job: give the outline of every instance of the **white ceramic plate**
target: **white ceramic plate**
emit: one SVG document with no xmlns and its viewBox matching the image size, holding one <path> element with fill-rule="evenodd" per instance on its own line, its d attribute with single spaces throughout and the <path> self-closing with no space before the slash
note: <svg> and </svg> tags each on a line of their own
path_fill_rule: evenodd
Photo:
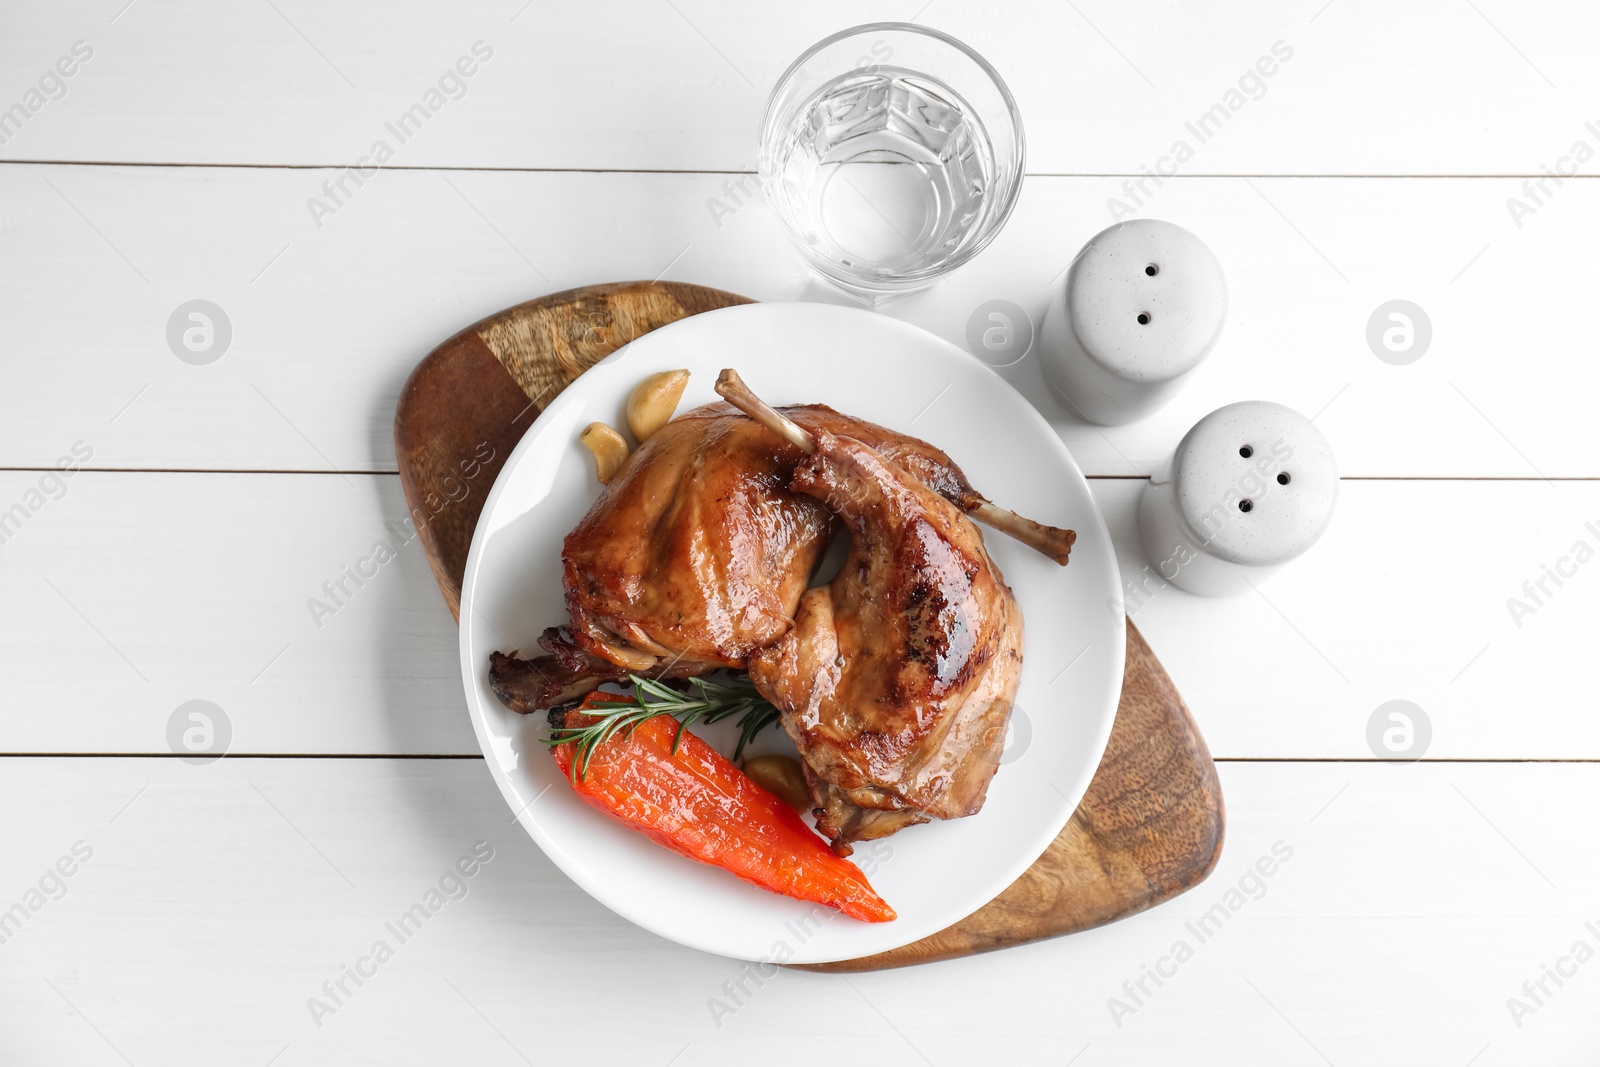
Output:
<svg viewBox="0 0 1600 1067">
<path fill-rule="evenodd" d="M 543 413 L 513 452 L 489 496 L 474 537 L 463 583 L 460 646 L 467 699 L 487 764 L 525 829 L 568 875 L 612 910 L 649 930 L 691 947 L 741 959 L 823 963 L 894 949 L 953 924 L 993 899 L 1039 856 L 1065 824 L 1091 781 L 1113 724 L 1124 664 L 1124 622 L 1112 606 L 1119 598 L 1119 576 L 1107 531 L 1079 468 L 1044 419 L 1011 387 L 969 354 L 913 326 L 865 311 L 828 305 L 760 303 L 699 314 L 646 335 L 589 370 Z M 503 708 L 487 684 L 488 654 L 518 648 L 531 655 L 543 628 L 566 621 L 560 586 L 560 543 L 599 494 L 590 459 L 577 435 L 592 420 L 622 426 L 625 398 L 649 373 L 684 366 L 693 372 L 680 411 L 713 401 L 717 372 L 731 365 L 771 404 L 818 402 L 931 441 L 951 455 L 982 494 L 1039 521 L 1075 528 L 1080 536 L 1065 569 L 1002 535 L 986 531 L 986 542 L 1024 609 L 1026 643 L 1022 676 L 1007 753 L 980 815 L 913 827 L 880 842 L 858 845 L 855 858 L 899 918 L 874 925 L 751 887 L 726 872 L 681 858 L 583 804 L 568 788 L 539 739 L 547 730 L 542 716 L 521 717 Z M 794 751 L 779 731 L 770 731 L 757 751 Z M 702 734 L 730 754 L 727 733 Z"/>
</svg>

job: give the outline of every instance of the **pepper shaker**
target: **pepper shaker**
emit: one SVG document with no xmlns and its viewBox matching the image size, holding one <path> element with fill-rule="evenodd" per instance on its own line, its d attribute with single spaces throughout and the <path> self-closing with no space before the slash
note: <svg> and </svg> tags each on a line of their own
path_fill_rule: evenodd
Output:
<svg viewBox="0 0 1600 1067">
<path fill-rule="evenodd" d="M 1224 406 L 1204 417 L 1184 436 L 1171 457 L 1153 474 L 1142 493 L 1137 514 L 1141 540 L 1150 565 L 1161 578 L 1193 593 L 1215 596 L 1237 594 L 1311 548 L 1331 522 L 1338 489 L 1338 472 L 1330 445 L 1312 422 L 1289 407 L 1266 401 L 1245 401 Z"/>
<path fill-rule="evenodd" d="M 1153 412 L 1177 395 L 1220 338 L 1227 311 L 1227 287 L 1220 265 L 1206 244 L 1186 229 L 1163 220 L 1143 219 L 1117 223 L 1091 238 L 1077 254 L 1047 311 L 1039 340 L 1042 366 L 1050 386 L 1087 420 L 1104 426 L 1131 422 Z"/>
</svg>

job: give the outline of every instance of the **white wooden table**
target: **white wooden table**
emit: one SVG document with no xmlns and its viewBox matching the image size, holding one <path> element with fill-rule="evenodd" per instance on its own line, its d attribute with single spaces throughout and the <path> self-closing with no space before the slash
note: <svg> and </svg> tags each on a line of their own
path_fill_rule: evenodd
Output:
<svg viewBox="0 0 1600 1067">
<path fill-rule="evenodd" d="M 45 5 L 6 0 L 0 13 L 1 107 L 0 209 L 0 827 L 0 1064 L 719 1063 L 1048 1064 L 1593 1064 L 1600 1023 L 1599 720 L 1594 667 L 1600 592 L 1600 456 L 1594 426 L 1600 124 L 1594 4 L 1495 0 L 1242 0 L 1231 5 L 677 0 L 318 4 L 303 0 L 73 0 Z M 978 304 L 1005 297 L 1036 315 L 1078 245 L 1111 221 L 1111 198 L 1200 232 L 1226 266 L 1234 299 L 1222 345 L 1180 401 L 1143 424 L 1102 432 L 1073 420 L 1045 390 L 1033 355 L 1003 373 L 1051 419 L 1090 476 L 1128 571 L 1143 566 L 1132 521 L 1139 481 L 1201 414 L 1237 398 L 1276 399 L 1317 417 L 1342 462 L 1341 509 L 1325 541 L 1255 595 L 1220 602 L 1164 591 L 1135 616 L 1189 701 L 1218 761 L 1229 810 L 1228 845 L 1211 880 L 1175 902 L 1106 929 L 975 959 L 848 978 L 788 972 L 757 985 L 740 964 L 682 949 L 628 925 L 572 885 L 513 823 L 479 757 L 462 701 L 453 625 L 414 542 L 320 627 L 306 604 L 405 514 L 390 437 L 397 390 L 415 361 L 458 327 L 523 298 L 594 281 L 663 276 L 775 299 L 820 298 L 748 179 L 764 92 L 805 45 L 847 24 L 912 17 L 970 41 L 1010 80 L 1028 125 L 1030 177 L 1010 226 L 987 252 L 935 290 L 882 308 L 959 343 Z M 343 975 L 478 841 L 494 858 L 425 927 L 357 985 Z M 1416 302 L 1432 322 L 1430 349 L 1406 367 L 1379 361 L 1364 336 L 1373 309 L 1394 298 Z M 1421 763 L 1380 763 L 1366 741 L 1373 709 L 1401 697 L 1425 709 L 1433 737 Z M 221 707 L 233 733 L 227 759 L 198 767 L 171 755 L 168 720 L 196 698 Z M 215 302 L 232 328 L 222 359 L 191 366 L 168 347 L 168 317 L 193 298 Z M 477 57 L 403 145 L 387 129 L 480 42 Z M 1203 144 L 1184 125 L 1231 98 L 1238 106 Z M 1137 185 L 1181 139 L 1194 151 L 1173 178 Z M 1185 924 L 1232 899 L 1229 922 L 1202 944 Z M 394 157 L 359 185 L 344 175 L 381 139 Z M 1239 81 L 1280 40 L 1292 52 L 1270 78 Z M 1250 872 L 1274 847 L 1293 856 L 1259 882 Z"/>
</svg>

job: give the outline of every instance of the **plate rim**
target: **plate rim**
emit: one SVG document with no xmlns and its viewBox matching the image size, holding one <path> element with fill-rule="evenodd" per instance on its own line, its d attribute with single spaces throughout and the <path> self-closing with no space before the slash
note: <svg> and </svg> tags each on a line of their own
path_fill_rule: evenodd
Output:
<svg viewBox="0 0 1600 1067">
<path fill-rule="evenodd" d="M 531 816 L 536 802 L 524 803 L 494 752 L 480 685 L 484 668 L 471 656 L 472 613 L 490 517 L 507 491 L 514 471 L 536 439 L 537 416 L 498 472 L 476 521 L 461 584 L 458 648 L 466 706 L 487 770 L 522 828 L 568 878 L 606 908 L 647 932 L 692 949 L 738 959 L 757 959 L 711 944 L 660 928 L 629 906 L 630 895 L 607 893 L 584 864 L 571 854 Z M 912 323 L 866 309 L 813 301 L 755 301 L 705 311 L 670 322 L 618 348 L 583 372 L 622 360 L 636 344 L 692 321 L 703 329 L 704 321 L 727 317 L 795 314 L 838 315 L 863 321 L 915 338 L 916 343 L 941 348 L 983 371 L 1021 400 L 1025 415 L 1053 441 L 1088 498 L 1093 530 L 1101 537 L 1114 586 L 1120 589 L 1120 567 L 1105 519 L 1086 476 L 1063 440 L 1035 406 L 1003 377 L 946 339 Z M 982 910 L 1034 865 L 1072 819 L 1097 772 L 1117 716 L 1126 663 L 1126 617 L 1116 617 L 1109 714 L 1100 715 L 1091 749 L 1095 753 L 1094 766 L 1063 820 L 1036 851 L 1029 847 L 1026 862 L 992 895 L 940 929 L 948 929 Z M 863 957 L 857 953 L 809 955 L 801 952 L 785 962 L 796 964 L 825 964 Z M 541 418 L 579 400 L 570 384 L 539 414 Z M 875 949 L 865 955 L 894 951 L 940 932 L 936 930 L 912 935 L 892 945 Z"/>
</svg>

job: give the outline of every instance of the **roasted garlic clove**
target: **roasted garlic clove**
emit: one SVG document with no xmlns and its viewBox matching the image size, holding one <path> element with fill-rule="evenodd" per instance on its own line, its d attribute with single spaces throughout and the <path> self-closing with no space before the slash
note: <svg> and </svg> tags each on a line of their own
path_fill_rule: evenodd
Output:
<svg viewBox="0 0 1600 1067">
<path fill-rule="evenodd" d="M 579 440 L 591 453 L 595 460 L 598 479 L 603 484 L 608 484 L 627 462 L 630 447 L 617 430 L 604 423 L 592 422 L 581 432 Z"/>
<path fill-rule="evenodd" d="M 798 812 L 804 812 L 815 806 L 799 764 L 793 759 L 780 755 L 766 755 L 745 759 L 743 763 L 743 770 L 757 784 L 778 797 Z"/>
<path fill-rule="evenodd" d="M 629 429 L 641 443 L 672 419 L 690 376 L 690 372 L 684 368 L 652 374 L 639 383 L 631 393 L 626 406 L 626 417 Z"/>
</svg>

